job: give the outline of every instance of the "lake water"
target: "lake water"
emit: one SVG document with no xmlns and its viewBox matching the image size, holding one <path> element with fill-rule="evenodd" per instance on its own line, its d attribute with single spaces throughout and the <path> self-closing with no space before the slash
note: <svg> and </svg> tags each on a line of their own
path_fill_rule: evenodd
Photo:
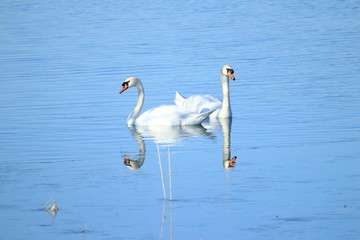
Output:
<svg viewBox="0 0 360 240">
<path fill-rule="evenodd" d="M 17 1 L 5 0 L 0 2 L 0 79 L 1 83 L 0 130 L 0 239 L 325 239 L 360 239 L 360 6 L 358 1 L 131 1 Z M 144 109 L 164 104 L 172 104 L 176 90 L 187 96 L 204 93 L 221 97 L 220 67 L 229 63 L 235 70 L 236 81 L 230 83 L 233 117 L 231 122 L 206 123 L 202 126 L 179 129 L 154 129 L 128 128 L 124 122 L 135 104 L 137 93 L 133 88 L 119 96 L 122 81 L 129 76 L 139 77 L 144 84 L 146 95 Z M 50 199 L 54 200 L 59 208 L 56 215 L 43 210 Z M 229 167 L 228 157 L 238 156 L 235 167 Z"/>
</svg>

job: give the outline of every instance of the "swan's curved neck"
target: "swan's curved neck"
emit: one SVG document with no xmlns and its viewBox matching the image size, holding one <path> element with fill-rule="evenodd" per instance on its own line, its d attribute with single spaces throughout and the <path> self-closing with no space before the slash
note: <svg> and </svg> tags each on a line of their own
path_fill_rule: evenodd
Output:
<svg viewBox="0 0 360 240">
<path fill-rule="evenodd" d="M 128 125 L 133 125 L 133 124 L 138 116 L 139 116 L 141 110 L 144 102 L 144 89 L 142 84 L 141 81 L 138 81 L 135 85 L 138 91 L 138 97 L 137 102 L 132 113 L 129 116 L 127 122 Z"/>
<path fill-rule="evenodd" d="M 131 161 L 127 164 L 126 165 L 131 169 L 139 169 L 143 164 L 145 160 L 145 156 L 146 152 L 145 144 L 143 138 L 139 132 L 137 132 L 136 128 L 133 126 L 128 126 L 129 130 L 136 140 L 138 144 L 139 152 L 137 159 L 127 159 Z"/>
<path fill-rule="evenodd" d="M 222 103 L 222 107 L 219 116 L 222 117 L 231 117 L 232 115 L 230 103 L 229 83 L 229 77 L 225 75 L 221 75 L 222 86 L 223 98 Z"/>
</svg>

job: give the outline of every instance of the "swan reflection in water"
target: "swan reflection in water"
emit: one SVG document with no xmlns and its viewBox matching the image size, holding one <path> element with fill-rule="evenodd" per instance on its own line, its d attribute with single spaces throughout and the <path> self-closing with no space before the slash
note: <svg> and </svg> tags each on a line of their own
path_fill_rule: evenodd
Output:
<svg viewBox="0 0 360 240">
<path fill-rule="evenodd" d="M 151 139 L 156 143 L 160 170 L 163 195 L 163 208 L 161 216 L 160 239 L 163 239 L 166 232 L 170 235 L 169 239 L 172 239 L 173 229 L 173 221 L 172 206 L 173 202 L 172 189 L 172 182 L 171 159 L 170 147 L 179 145 L 184 139 L 196 137 L 204 137 L 214 139 L 215 135 L 211 132 L 222 128 L 223 138 L 223 144 L 222 161 L 224 169 L 233 169 L 236 161 L 236 156 L 231 159 L 231 143 L 230 139 L 231 127 L 231 118 L 217 120 L 215 121 L 207 122 L 202 125 L 182 126 L 128 126 L 130 132 L 137 142 L 139 151 L 135 156 L 124 158 L 124 164 L 130 169 L 139 169 L 143 164 L 145 159 L 146 149 L 144 139 Z M 167 147 L 167 160 L 168 172 L 165 176 L 159 145 Z M 168 187 L 164 186 L 167 179 L 168 181 Z M 168 225 L 168 230 L 167 232 L 165 225 Z M 166 195 L 168 190 L 169 196 Z"/>
<path fill-rule="evenodd" d="M 130 169 L 137 170 L 142 166 L 145 160 L 146 149 L 144 141 L 144 138 L 154 140 L 155 143 L 166 146 L 178 146 L 185 138 L 202 137 L 213 139 L 216 138 L 212 132 L 218 129 L 222 129 L 223 135 L 223 152 L 222 157 L 223 167 L 226 169 L 233 169 L 235 165 L 237 157 L 235 156 L 231 158 L 231 138 L 230 140 L 232 118 L 225 118 L 215 121 L 205 122 L 201 125 L 181 126 L 127 126 L 130 132 L 137 142 L 139 151 L 138 154 L 126 154 L 124 158 L 124 165 Z"/>
<path fill-rule="evenodd" d="M 137 142 L 139 151 L 136 155 L 130 154 L 132 155 L 126 154 L 124 160 L 124 164 L 130 169 L 134 170 L 138 169 L 143 165 L 145 158 L 146 149 L 144 141 L 144 137 L 146 139 L 154 140 L 155 143 L 166 146 L 175 146 L 180 144 L 183 139 L 201 136 L 205 136 L 209 138 L 215 138 L 212 133 L 207 132 L 207 130 L 201 125 L 179 126 L 159 126 L 127 126 L 130 132 Z"/>
<path fill-rule="evenodd" d="M 136 170 L 140 168 L 143 164 L 145 159 L 146 149 L 143 137 L 134 127 L 128 127 L 128 128 L 130 132 L 137 142 L 139 151 L 138 154 L 134 154 L 128 155 L 127 153 L 124 157 L 124 163 L 126 167 L 132 170 Z"/>
<path fill-rule="evenodd" d="M 235 156 L 231 158 L 231 132 L 232 118 L 220 118 L 222 119 L 218 119 L 218 121 L 211 120 L 210 122 L 203 123 L 204 127 L 211 131 L 211 130 L 220 129 L 221 127 L 223 134 L 223 153 L 222 157 L 223 167 L 230 170 L 234 168 L 236 163 L 237 157 L 238 156 Z"/>
</svg>

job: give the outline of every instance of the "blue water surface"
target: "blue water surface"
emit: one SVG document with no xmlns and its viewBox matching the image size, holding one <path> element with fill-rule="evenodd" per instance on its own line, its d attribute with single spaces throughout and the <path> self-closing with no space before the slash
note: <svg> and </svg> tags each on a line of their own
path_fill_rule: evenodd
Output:
<svg viewBox="0 0 360 240">
<path fill-rule="evenodd" d="M 17 1 L 5 0 L 0 2 L 0 211 L 1 239 L 298 239 L 358 239 L 360 235 L 360 21 L 359 1 L 160 1 Z M 137 99 L 137 90 L 130 89 L 120 96 L 121 84 L 126 77 L 135 76 L 142 80 L 145 90 L 144 110 L 164 104 L 172 104 L 177 90 L 187 97 L 194 94 L 210 94 L 221 98 L 220 69 L 226 63 L 234 68 L 237 81 L 230 81 L 232 121 L 205 123 L 201 126 L 170 129 L 127 128 L 126 120 Z M 60 209 L 54 214 L 45 211 L 49 199 L 54 200 Z M 237 156 L 236 167 L 229 167 L 228 159 Z"/>
</svg>

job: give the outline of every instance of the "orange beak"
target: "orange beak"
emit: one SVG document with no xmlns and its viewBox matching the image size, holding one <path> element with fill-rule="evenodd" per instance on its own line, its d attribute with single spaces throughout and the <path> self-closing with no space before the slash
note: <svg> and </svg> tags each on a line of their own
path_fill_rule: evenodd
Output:
<svg viewBox="0 0 360 240">
<path fill-rule="evenodd" d="M 128 84 L 127 84 L 123 84 L 123 87 L 119 93 L 121 94 L 123 92 L 130 87 L 128 87 Z"/>
<path fill-rule="evenodd" d="M 229 161 L 229 165 L 230 167 L 234 167 L 234 166 L 236 162 L 237 156 L 235 156 Z"/>
<path fill-rule="evenodd" d="M 130 159 L 124 159 L 124 164 L 127 166 L 131 166 L 130 161 Z"/>
<path fill-rule="evenodd" d="M 235 77 L 229 70 L 228 75 L 232 80 L 235 80 Z"/>
</svg>

